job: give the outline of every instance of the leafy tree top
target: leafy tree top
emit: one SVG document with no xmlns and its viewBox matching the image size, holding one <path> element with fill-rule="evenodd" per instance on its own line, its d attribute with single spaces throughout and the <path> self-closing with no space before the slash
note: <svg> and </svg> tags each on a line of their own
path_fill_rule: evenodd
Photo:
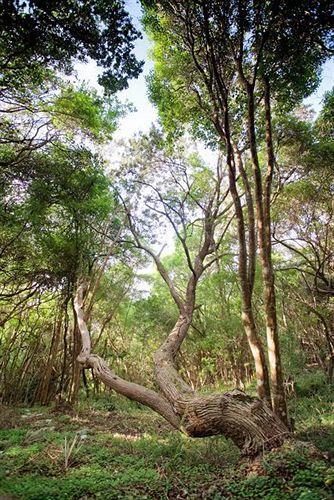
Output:
<svg viewBox="0 0 334 500">
<path fill-rule="evenodd" d="M 127 87 L 127 79 L 139 76 L 143 63 L 136 60 L 133 50 L 135 40 L 141 35 L 134 27 L 122 1 L 94 0 L 87 1 L 71 0 L 2 0 L 0 12 L 0 69 L 2 85 L 6 86 L 15 81 L 16 86 L 26 82 L 34 81 L 39 84 L 43 81 L 45 68 L 59 69 L 69 72 L 72 68 L 74 59 L 84 61 L 91 57 L 104 71 L 98 80 L 109 94 Z"/>
<path fill-rule="evenodd" d="M 319 73 L 322 62 L 333 52 L 333 39 L 331 33 L 332 1 L 289 0 L 254 2 L 243 0 L 206 1 L 202 0 L 179 2 L 175 0 L 148 1 L 142 1 L 145 8 L 145 28 L 154 42 L 153 54 L 155 67 L 150 79 L 150 96 L 157 105 L 166 130 L 178 129 L 182 123 L 190 123 L 198 136 L 203 135 L 210 126 L 208 121 L 215 123 L 219 118 L 225 105 L 224 101 L 228 98 L 231 115 L 238 116 L 232 129 L 239 129 L 240 118 L 246 111 L 244 95 L 249 90 L 256 92 L 258 102 L 263 95 L 263 80 L 269 81 L 272 96 L 283 105 L 289 108 L 314 91 L 319 82 Z"/>
</svg>

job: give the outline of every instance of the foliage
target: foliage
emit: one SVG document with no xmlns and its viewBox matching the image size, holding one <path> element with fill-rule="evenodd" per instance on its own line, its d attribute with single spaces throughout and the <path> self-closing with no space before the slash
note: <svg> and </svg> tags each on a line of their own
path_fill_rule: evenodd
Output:
<svg viewBox="0 0 334 500">
<path fill-rule="evenodd" d="M 113 216 L 117 203 L 105 171 L 105 161 L 101 154 L 101 146 L 111 139 L 118 119 L 125 111 L 115 97 L 106 97 L 82 84 L 73 84 L 65 80 L 64 73 L 70 74 L 76 61 L 92 60 L 106 69 L 100 77 L 107 95 L 126 87 L 128 78 L 138 76 L 141 66 L 132 53 L 134 41 L 139 35 L 132 25 L 122 2 L 113 2 L 112 6 L 104 2 L 24 2 L 3 2 L 0 17 L 1 108 L 0 113 L 1 138 L 0 143 L 0 206 L 1 234 L 0 263 L 1 268 L 0 291 L 1 330 L 0 338 L 2 399 L 32 402 L 37 398 L 47 399 L 53 371 L 47 368 L 48 355 L 54 360 L 62 374 L 57 382 L 59 392 L 69 385 L 77 367 L 66 359 L 69 352 L 75 350 L 77 341 L 71 311 L 71 296 L 79 276 L 88 275 L 101 260 L 108 242 L 107 231 L 112 238 L 119 229 L 120 220 Z M 55 330 L 63 338 L 62 356 L 58 356 L 53 343 Z M 17 333 L 22 328 L 26 335 Z"/>
<path fill-rule="evenodd" d="M 6 205 L 3 205 L 2 218 L 2 240 L 4 245 L 17 233 L 21 235 L 5 252 L 2 257 L 6 262 L 10 263 L 8 271 L 2 270 L 10 274 L 16 273 L 16 281 L 39 275 L 45 269 L 52 283 L 53 277 L 60 282 L 66 276 L 73 274 L 83 258 L 82 251 L 88 259 L 93 259 L 93 250 L 88 247 L 91 232 L 90 221 L 104 220 L 112 208 L 112 199 L 108 190 L 108 184 L 97 158 L 88 151 L 81 148 L 71 149 L 51 147 L 47 151 L 30 156 L 31 167 L 24 163 L 28 175 L 21 184 L 21 196 L 17 197 L 17 180 L 13 179 L 6 187 Z M 11 254 L 14 258 L 21 254 L 22 258 L 15 261 L 9 261 Z M 20 267 L 15 272 L 15 263 Z"/>
<path fill-rule="evenodd" d="M 261 81 L 264 77 L 270 82 L 271 90 L 280 109 L 290 109 L 315 90 L 319 82 L 319 69 L 323 61 L 330 55 L 333 42 L 330 25 L 331 1 L 311 3 L 307 0 L 300 2 L 264 2 L 252 5 L 246 2 L 233 1 L 187 2 L 180 3 L 168 0 L 158 2 L 149 0 L 142 2 L 145 11 L 144 26 L 153 43 L 152 54 L 155 66 L 148 80 L 151 100 L 157 105 L 163 126 L 169 134 L 180 133 L 188 123 L 194 136 L 203 138 L 211 144 L 217 143 L 217 133 L 215 123 L 220 116 L 221 98 L 219 94 L 223 88 L 228 96 L 232 134 L 245 134 L 244 122 L 247 111 L 244 78 L 254 86 L 260 101 L 263 94 Z M 243 140 L 236 135 L 235 142 Z"/>
<path fill-rule="evenodd" d="M 141 70 L 142 63 L 138 62 L 133 53 L 133 42 L 139 35 L 124 7 L 124 1 L 109 2 L 102 0 L 96 0 L 84 3 L 70 0 L 52 1 L 33 1 L 22 2 L 15 0 L 1 2 L 0 30 L 1 34 L 0 43 L 1 87 L 12 87 L 15 81 L 16 89 L 31 85 L 41 85 L 49 68 L 71 72 L 75 59 L 85 61 L 89 58 L 105 70 L 100 77 L 100 83 L 104 86 L 106 91 L 112 93 L 126 87 L 128 78 L 137 77 Z"/>
<path fill-rule="evenodd" d="M 116 129 L 117 120 L 124 114 L 124 110 L 115 98 L 101 98 L 95 90 L 93 91 L 82 86 L 77 89 L 68 85 L 63 87 L 50 107 L 45 111 L 52 114 L 54 125 L 58 128 L 64 128 L 73 134 L 77 130 L 87 135 L 93 140 L 97 142 L 104 142 L 111 139 L 113 133 Z"/>
</svg>

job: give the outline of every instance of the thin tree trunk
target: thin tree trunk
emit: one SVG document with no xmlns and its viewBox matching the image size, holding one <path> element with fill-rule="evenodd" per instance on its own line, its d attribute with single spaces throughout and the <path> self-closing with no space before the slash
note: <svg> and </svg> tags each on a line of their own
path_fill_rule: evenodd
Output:
<svg viewBox="0 0 334 500">
<path fill-rule="evenodd" d="M 80 386 L 80 379 L 82 367 L 78 361 L 78 356 L 80 352 L 80 341 L 81 335 L 80 331 L 78 327 L 76 315 L 74 315 L 75 319 L 72 332 L 73 339 L 72 350 L 72 364 L 71 366 L 72 370 L 70 382 L 68 392 L 67 399 L 72 405 L 77 399 Z M 73 312 L 75 312 L 75 306 L 72 302 Z"/>
<path fill-rule="evenodd" d="M 61 334 L 62 316 L 62 308 L 60 308 L 60 312 L 56 315 L 58 316 L 55 322 L 54 330 L 51 343 L 50 351 L 45 369 L 43 378 L 40 385 L 37 396 L 37 400 L 43 405 L 49 404 L 50 398 L 49 396 L 50 392 L 50 385 L 52 372 L 58 352 Z"/>
<path fill-rule="evenodd" d="M 65 380 L 67 369 L 67 357 L 68 345 L 67 338 L 69 322 L 68 308 L 68 304 L 70 299 L 68 292 L 64 301 L 64 320 L 63 343 L 63 357 L 61 369 L 61 374 L 60 381 L 58 389 L 58 396 L 61 401 L 64 392 L 66 392 L 65 385 Z"/>
<path fill-rule="evenodd" d="M 271 400 L 268 370 L 263 347 L 257 331 L 253 313 L 252 300 L 252 293 L 254 280 L 255 256 L 255 243 L 252 238 L 254 236 L 250 227 L 249 266 L 247 262 L 247 251 L 245 226 L 243 212 L 240 198 L 237 190 L 235 166 L 233 160 L 233 151 L 230 138 L 229 121 L 227 100 L 226 99 L 224 113 L 225 119 L 224 132 L 217 122 L 216 127 L 221 137 L 225 140 L 230 192 L 233 200 L 237 223 L 237 228 L 239 248 L 239 257 L 238 264 L 239 278 L 241 287 L 242 305 L 242 321 L 247 338 L 254 361 L 257 383 L 257 392 L 260 399 L 266 400 L 270 407 Z"/>
<path fill-rule="evenodd" d="M 250 227 L 249 240 L 249 269 L 247 269 L 247 255 L 245 229 L 243 214 L 240 198 L 237 189 L 235 169 L 230 131 L 228 103 L 228 92 L 217 65 L 210 33 L 208 10 L 204 2 L 203 9 L 205 21 L 205 38 L 209 51 L 211 62 L 211 76 L 216 85 L 217 89 L 218 98 L 216 99 L 210 79 L 207 79 L 198 62 L 194 52 L 192 53 L 193 59 L 202 76 L 204 75 L 204 81 L 216 112 L 210 118 L 217 131 L 222 142 L 226 148 L 226 154 L 229 176 L 230 191 L 234 204 L 238 227 L 239 253 L 239 276 L 242 292 L 242 321 L 254 360 L 256 370 L 257 384 L 257 390 L 259 397 L 266 400 L 270 406 L 271 404 L 270 388 L 268 370 L 263 347 L 260 338 L 257 333 L 256 325 L 252 311 L 252 301 L 251 299 L 254 281 L 255 269 L 255 242 L 251 239 L 255 235 Z M 219 117 L 222 111 L 223 116 L 222 123 Z"/>
<path fill-rule="evenodd" d="M 241 153 L 236 146 L 234 149 L 237 160 L 237 167 L 241 175 L 242 180 L 245 192 L 246 203 L 247 207 L 248 229 L 248 277 L 250 290 L 250 294 L 252 295 L 254 286 L 256 265 L 256 240 L 255 217 L 254 206 L 251 188 L 247 173 L 244 166 Z"/>
<path fill-rule="evenodd" d="M 79 339 L 78 337 L 80 334 L 76 326 L 74 326 L 73 331 L 73 336 L 74 340 L 73 345 L 73 355 L 71 368 L 72 368 L 71 378 L 70 380 L 67 398 L 68 402 L 72 404 L 77 400 L 79 390 L 80 386 L 80 379 L 82 368 L 77 359 L 80 349 Z"/>
<path fill-rule="evenodd" d="M 288 418 L 283 379 L 280 351 L 277 319 L 274 274 L 272 262 L 271 237 L 271 222 L 270 205 L 271 189 L 275 158 L 274 156 L 271 121 L 270 92 L 269 82 L 265 80 L 265 114 L 266 136 L 267 164 L 267 172 L 265 181 L 263 215 L 263 223 L 265 234 L 265 238 L 263 246 L 263 270 L 264 292 L 266 315 L 266 326 L 269 362 L 271 379 L 271 383 L 273 406 L 275 413 L 280 416 L 284 423 L 288 423 Z"/>
</svg>

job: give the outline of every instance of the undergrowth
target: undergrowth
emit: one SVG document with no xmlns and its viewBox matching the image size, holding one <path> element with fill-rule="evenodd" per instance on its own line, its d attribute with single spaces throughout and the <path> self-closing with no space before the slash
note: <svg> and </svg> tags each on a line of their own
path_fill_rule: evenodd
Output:
<svg viewBox="0 0 334 500">
<path fill-rule="evenodd" d="M 198 439 L 188 438 L 171 429 L 167 423 L 145 408 L 114 396 L 91 402 L 82 402 L 69 414 L 58 413 L 52 408 L 0 408 L 0 498 L 15 499 L 71 499 L 164 498 L 177 499 L 190 498 L 219 499 L 230 498 L 301 499 L 306 500 L 329 499 L 334 497 L 334 468 L 330 457 L 334 455 L 334 423 L 332 390 L 321 378 L 309 376 L 299 381 L 296 396 L 289 400 L 290 411 L 295 420 L 297 442 L 266 454 L 254 461 L 244 460 L 232 443 L 221 437 Z"/>
</svg>

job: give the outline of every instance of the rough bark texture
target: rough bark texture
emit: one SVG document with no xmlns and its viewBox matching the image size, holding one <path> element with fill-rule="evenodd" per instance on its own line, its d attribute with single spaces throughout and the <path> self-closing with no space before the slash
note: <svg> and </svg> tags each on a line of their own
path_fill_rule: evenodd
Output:
<svg viewBox="0 0 334 500">
<path fill-rule="evenodd" d="M 281 421 L 275 417 L 267 405 L 261 400 L 247 396 L 244 392 L 236 390 L 222 394 L 218 394 L 202 397 L 197 396 L 186 404 L 183 416 L 183 425 L 188 435 L 195 437 L 202 437 L 222 434 L 232 440 L 245 454 L 250 455 L 281 445 L 288 435 L 287 429 Z"/>
<path fill-rule="evenodd" d="M 167 420 L 172 426 L 191 437 L 202 437 L 222 434 L 230 439 L 246 454 L 251 455 L 281 445 L 289 433 L 284 424 L 275 416 L 264 402 L 256 398 L 249 397 L 241 391 L 237 390 L 223 394 L 215 394 L 207 396 L 201 396 L 195 393 L 183 380 L 178 373 L 175 366 L 175 357 L 181 344 L 187 333 L 192 319 L 193 305 L 188 309 L 182 309 L 178 321 L 169 336 L 154 356 L 156 368 L 157 381 L 163 395 L 139 385 L 125 380 L 117 376 L 108 366 L 103 359 L 90 353 L 91 343 L 82 308 L 84 286 L 78 288 L 74 304 L 82 340 L 82 350 L 78 358 L 82 366 L 93 368 L 94 375 L 115 391 L 129 398 L 137 401 L 151 408 Z M 191 285 L 188 290 L 189 296 L 194 292 Z"/>
</svg>

